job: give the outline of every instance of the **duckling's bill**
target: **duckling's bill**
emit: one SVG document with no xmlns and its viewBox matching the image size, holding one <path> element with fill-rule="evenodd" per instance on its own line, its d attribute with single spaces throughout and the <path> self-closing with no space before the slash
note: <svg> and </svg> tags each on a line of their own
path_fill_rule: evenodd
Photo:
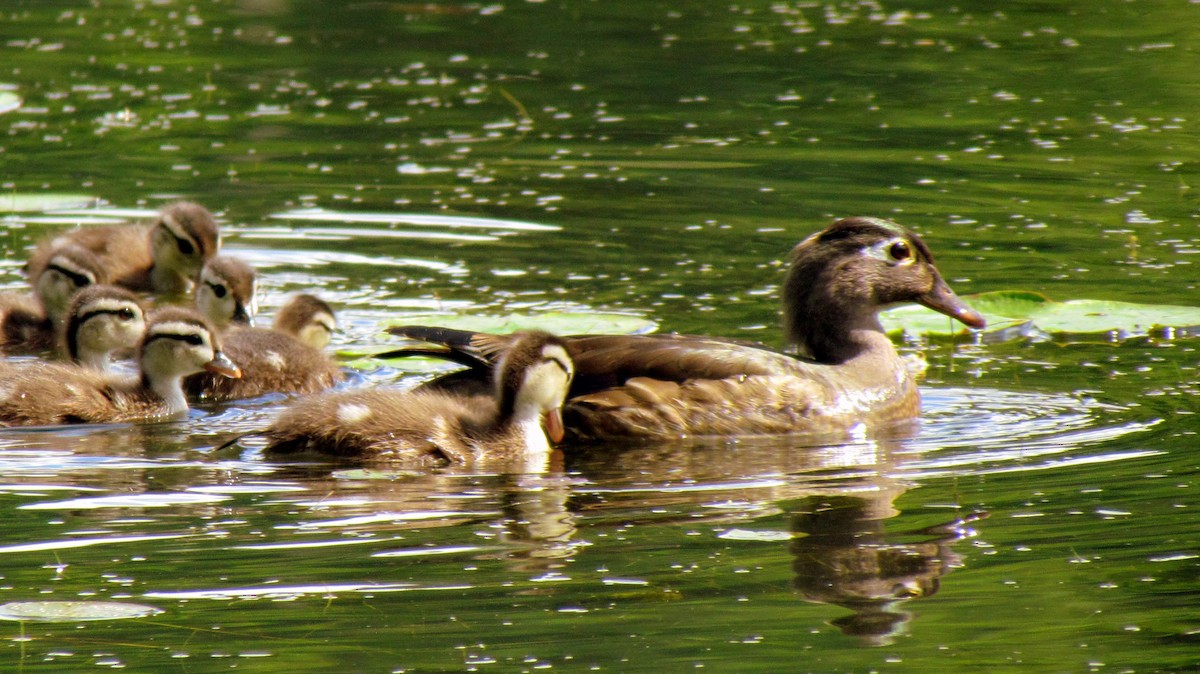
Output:
<svg viewBox="0 0 1200 674">
<path fill-rule="evenodd" d="M 209 372 L 233 379 L 241 378 L 242 374 L 241 369 L 222 352 L 218 351 L 214 354 L 213 359 L 205 365 L 205 370 Z"/>
<path fill-rule="evenodd" d="M 556 408 L 552 410 L 545 412 L 544 417 L 543 424 L 546 435 L 552 443 L 558 443 L 562 441 L 565 435 L 565 429 L 561 409 Z"/>
</svg>

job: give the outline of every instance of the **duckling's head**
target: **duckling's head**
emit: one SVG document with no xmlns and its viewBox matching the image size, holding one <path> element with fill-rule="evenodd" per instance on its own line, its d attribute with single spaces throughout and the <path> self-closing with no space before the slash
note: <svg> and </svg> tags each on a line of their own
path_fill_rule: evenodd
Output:
<svg viewBox="0 0 1200 674">
<path fill-rule="evenodd" d="M 238 258 L 227 255 L 216 255 L 206 262 L 200 273 L 199 280 L 195 290 L 196 309 L 220 331 L 232 325 L 253 326 L 253 318 L 257 311 L 257 276 L 254 267 Z"/>
<path fill-rule="evenodd" d="M 150 315 L 144 335 L 139 347 L 139 361 L 144 381 L 152 387 L 158 389 L 158 384 L 177 383 L 180 378 L 203 371 L 207 371 L 232 378 L 241 377 L 241 370 L 222 353 L 218 337 L 207 321 L 194 311 L 178 307 L 166 307 L 157 310 Z"/>
<path fill-rule="evenodd" d="M 273 326 L 275 330 L 289 334 L 301 341 L 318 349 L 323 349 L 331 342 L 332 334 L 338 330 L 333 308 L 323 300 L 311 294 L 301 293 L 294 296 L 281 307 L 274 320 Z"/>
<path fill-rule="evenodd" d="M 784 328 L 787 339 L 822 362 L 838 362 L 854 355 L 857 348 L 851 334 L 857 330 L 881 331 L 877 312 L 896 303 L 915 302 L 956 319 L 973 328 L 982 328 L 985 324 L 983 317 L 956 296 L 942 278 L 925 243 L 913 232 L 889 220 L 867 217 L 853 217 L 839 220 L 823 231 L 808 237 L 793 249 L 783 291 Z"/>
<path fill-rule="evenodd" d="M 203 264 L 218 251 L 220 243 L 218 226 L 212 214 L 202 206 L 189 202 L 178 202 L 166 206 L 160 212 L 151 232 L 152 252 L 156 269 L 162 269 L 190 281 L 195 279 Z M 155 288 L 161 292 L 168 289 Z"/>
<path fill-rule="evenodd" d="M 107 281 L 107 275 L 100 260 L 90 251 L 83 247 L 63 239 L 54 249 L 38 277 L 32 280 L 37 295 L 47 316 L 55 325 L 61 325 L 67 317 L 72 297 L 82 288 Z"/>
<path fill-rule="evenodd" d="M 540 418 L 545 435 L 553 442 L 561 442 L 564 432 L 561 409 L 574 374 L 574 365 L 568 353 L 565 341 L 549 333 L 538 331 L 522 332 L 497 361 L 495 378 L 501 418 L 510 418 L 519 423 Z"/>
<path fill-rule="evenodd" d="M 126 289 L 106 284 L 90 285 L 78 292 L 71 302 L 68 319 L 64 329 L 63 344 L 70 359 L 102 371 L 108 369 L 113 352 L 135 348 L 144 334 L 146 325 L 144 310 L 138 297 Z"/>
</svg>

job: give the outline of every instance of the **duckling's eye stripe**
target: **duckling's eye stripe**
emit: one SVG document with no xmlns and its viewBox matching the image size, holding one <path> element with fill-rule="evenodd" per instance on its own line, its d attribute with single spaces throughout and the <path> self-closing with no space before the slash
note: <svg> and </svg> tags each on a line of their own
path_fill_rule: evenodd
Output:
<svg viewBox="0 0 1200 674">
<path fill-rule="evenodd" d="M 59 264 L 51 262 L 44 271 L 55 271 L 67 277 L 75 286 L 80 287 L 92 284 L 94 280 L 91 275 L 67 268 Z"/>
<path fill-rule="evenodd" d="M 180 251 L 186 254 L 191 254 L 196 250 L 197 246 L 195 242 L 188 236 L 178 231 L 176 231 L 179 227 L 178 223 L 169 215 L 164 215 L 161 221 L 164 231 L 174 238 Z"/>
<path fill-rule="evenodd" d="M 138 313 L 133 307 L 127 305 L 103 306 L 104 305 L 81 312 L 78 319 L 80 323 L 85 322 L 96 316 L 109 315 L 115 315 L 126 318 L 131 318 Z"/>
<path fill-rule="evenodd" d="M 146 338 L 146 343 L 159 338 L 180 340 L 192 344 L 200 344 L 205 341 L 202 327 L 193 324 L 178 322 L 165 322 L 152 327 Z"/>
</svg>

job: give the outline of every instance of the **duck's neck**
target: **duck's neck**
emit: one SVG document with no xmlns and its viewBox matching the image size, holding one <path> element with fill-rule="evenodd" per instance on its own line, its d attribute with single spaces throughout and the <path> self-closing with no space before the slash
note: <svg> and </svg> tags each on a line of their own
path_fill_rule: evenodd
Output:
<svg viewBox="0 0 1200 674">
<path fill-rule="evenodd" d="M 77 355 L 77 359 L 81 365 L 95 370 L 101 372 L 106 373 L 110 371 L 111 361 L 109 353 L 103 350 L 80 348 Z"/>
<path fill-rule="evenodd" d="M 804 354 L 821 363 L 836 365 L 868 356 L 872 357 L 883 356 L 897 357 L 894 345 L 885 334 L 875 313 L 846 314 L 828 311 L 818 313 L 803 313 L 793 317 L 792 324 L 785 326 L 788 340 L 800 348 Z"/>
<path fill-rule="evenodd" d="M 166 375 L 153 377 L 143 374 L 142 379 L 143 386 L 151 390 L 163 401 L 166 415 L 174 415 L 188 411 L 188 405 L 182 387 L 182 375 Z"/>
</svg>

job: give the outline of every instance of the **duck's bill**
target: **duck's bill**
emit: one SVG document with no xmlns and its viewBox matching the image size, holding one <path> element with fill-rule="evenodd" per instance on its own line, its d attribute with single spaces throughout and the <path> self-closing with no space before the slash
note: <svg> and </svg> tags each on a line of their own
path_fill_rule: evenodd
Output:
<svg viewBox="0 0 1200 674">
<path fill-rule="evenodd" d="M 205 370 L 215 374 L 234 379 L 242 377 L 242 370 L 223 353 L 218 351 L 210 362 L 205 365 Z"/>
<path fill-rule="evenodd" d="M 968 305 L 951 290 L 949 286 L 939 278 L 931 291 L 917 300 L 921 305 L 955 319 L 972 328 L 979 329 L 986 327 L 986 321 L 980 313 Z"/>
<path fill-rule="evenodd" d="M 565 435 L 565 432 L 561 409 L 555 409 L 545 413 L 544 417 L 543 424 L 547 437 L 554 443 L 561 442 Z"/>
</svg>

